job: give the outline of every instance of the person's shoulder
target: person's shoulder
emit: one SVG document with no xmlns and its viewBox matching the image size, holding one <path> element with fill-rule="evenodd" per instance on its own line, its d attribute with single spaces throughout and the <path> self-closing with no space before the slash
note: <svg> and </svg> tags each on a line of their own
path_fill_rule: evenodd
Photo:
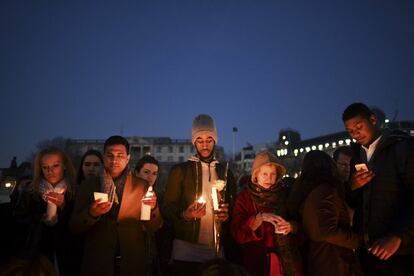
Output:
<svg viewBox="0 0 414 276">
<path fill-rule="evenodd" d="M 92 187 L 96 186 L 100 184 L 100 178 L 98 177 L 90 177 L 92 178 L 85 179 L 80 183 L 79 187 Z"/>
<path fill-rule="evenodd" d="M 311 194 L 316 195 L 323 198 L 333 196 L 331 195 L 336 195 L 338 192 L 336 188 L 332 185 L 328 183 L 322 183 L 315 187 L 311 193 Z"/>
<path fill-rule="evenodd" d="M 246 200 L 250 199 L 250 196 L 247 188 L 245 188 L 247 187 L 243 188 L 243 190 L 239 192 L 236 198 L 237 201 L 237 199 L 240 200 Z"/>
<path fill-rule="evenodd" d="M 95 191 L 99 191 L 100 189 L 100 178 L 98 177 L 91 177 L 93 178 L 84 179 L 78 186 L 77 184 L 76 193 L 77 195 L 81 194 L 82 195 L 93 193 Z"/>
<path fill-rule="evenodd" d="M 129 178 L 133 181 L 131 182 L 138 183 L 146 183 L 148 182 L 144 179 L 140 177 L 132 171 L 130 171 L 132 170 L 128 171 L 127 175 L 127 179 Z"/>
<path fill-rule="evenodd" d="M 383 139 L 383 143 L 389 144 L 404 143 L 414 143 L 414 137 L 411 136 L 407 133 L 403 131 L 399 130 L 397 130 L 385 129 L 382 133 Z"/>
<path fill-rule="evenodd" d="M 192 167 L 194 162 L 188 161 L 184 161 L 186 162 L 178 163 L 176 164 L 171 167 L 171 171 L 181 170 L 185 170 L 191 167 L 191 165 Z"/>
</svg>

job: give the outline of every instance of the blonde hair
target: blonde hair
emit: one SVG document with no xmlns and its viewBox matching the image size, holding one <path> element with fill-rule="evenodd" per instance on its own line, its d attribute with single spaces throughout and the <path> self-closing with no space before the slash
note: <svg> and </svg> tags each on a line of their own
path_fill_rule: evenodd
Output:
<svg viewBox="0 0 414 276">
<path fill-rule="evenodd" d="M 74 180 L 75 180 L 75 170 L 71 160 L 66 153 L 61 150 L 57 148 L 48 148 L 42 150 L 36 155 L 34 163 L 34 175 L 32 184 L 35 192 L 39 192 L 39 186 L 40 182 L 44 177 L 41 164 L 42 160 L 45 155 L 51 154 L 55 154 L 59 155 L 63 162 L 63 165 L 65 169 L 64 173 L 64 177 L 67 182 L 66 184 L 68 188 L 68 192 L 72 192 Z"/>
<path fill-rule="evenodd" d="M 282 176 L 279 175 L 278 166 L 276 164 L 272 163 L 266 163 L 261 166 L 253 171 L 251 177 L 252 183 L 257 184 L 258 184 L 257 176 L 260 171 L 261 168 L 265 166 L 273 166 L 277 175 L 276 176 L 276 180 L 274 184 L 275 184 L 279 181 Z"/>
</svg>

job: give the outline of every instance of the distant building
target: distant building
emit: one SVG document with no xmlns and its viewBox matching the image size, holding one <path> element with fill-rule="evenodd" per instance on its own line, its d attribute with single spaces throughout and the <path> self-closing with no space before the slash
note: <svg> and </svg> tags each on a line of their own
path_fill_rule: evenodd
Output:
<svg viewBox="0 0 414 276">
<path fill-rule="evenodd" d="M 131 137 L 125 137 L 128 141 L 130 145 L 130 152 L 131 158 L 129 163 L 130 168 L 134 168 L 137 161 L 145 155 L 150 155 L 157 159 L 160 164 L 160 169 L 158 183 L 159 183 L 158 190 L 164 189 L 169 171 L 172 165 L 186 161 L 190 156 L 195 154 L 195 149 L 190 139 L 172 139 L 168 137 L 145 137 L 133 136 Z M 95 149 L 103 152 L 104 139 L 70 139 L 67 145 L 67 151 L 73 159 L 76 166 L 79 166 L 81 156 L 89 149 Z M 216 158 L 219 160 L 224 160 L 224 149 L 220 146 L 216 146 Z"/>
<path fill-rule="evenodd" d="M 340 146 L 350 145 L 353 141 L 347 132 L 343 131 L 324 135 L 308 139 L 302 140 L 298 131 L 290 129 L 284 129 L 279 132 L 279 139 L 274 144 L 273 148 L 269 147 L 268 149 L 277 155 L 281 162 L 287 169 L 287 176 L 297 177 L 299 175 L 303 158 L 306 153 L 312 150 L 323 150 L 332 156 L 336 148 Z M 239 168 L 243 170 L 244 172 L 249 173 L 251 169 L 251 165 L 254 159 L 256 153 L 260 151 L 257 146 L 249 145 L 241 150 L 241 157 L 238 161 Z M 386 128 L 402 130 L 412 136 L 414 136 L 414 121 L 398 121 L 390 122 L 384 118 L 384 122 L 380 121 L 380 125 Z"/>
<path fill-rule="evenodd" d="M 172 139 L 168 137 L 145 137 L 134 136 L 130 137 L 126 137 L 130 145 L 130 153 L 131 157 L 130 164 L 134 164 L 145 155 L 150 155 L 157 159 L 161 163 L 177 163 L 186 161 L 190 156 L 195 154 L 195 149 L 190 139 Z M 103 152 L 103 148 L 105 140 L 101 139 L 72 139 L 68 142 L 67 149 L 71 155 L 78 155 L 82 156 L 84 152 L 90 149 L 95 149 Z M 224 159 L 224 149 L 220 146 L 216 146 L 216 155 L 217 159 L 222 160 Z"/>
</svg>

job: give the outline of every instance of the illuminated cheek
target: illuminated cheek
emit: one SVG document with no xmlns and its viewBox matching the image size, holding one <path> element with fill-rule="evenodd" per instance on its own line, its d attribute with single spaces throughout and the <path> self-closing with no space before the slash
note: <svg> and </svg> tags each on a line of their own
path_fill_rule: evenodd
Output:
<svg viewBox="0 0 414 276">
<path fill-rule="evenodd" d="M 257 178 L 259 184 L 263 184 L 265 180 L 265 177 L 261 175 L 260 174 Z"/>
</svg>

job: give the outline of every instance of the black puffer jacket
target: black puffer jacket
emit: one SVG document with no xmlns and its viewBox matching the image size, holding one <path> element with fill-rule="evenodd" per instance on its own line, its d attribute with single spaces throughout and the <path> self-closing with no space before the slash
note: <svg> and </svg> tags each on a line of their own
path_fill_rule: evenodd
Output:
<svg viewBox="0 0 414 276">
<path fill-rule="evenodd" d="M 375 151 L 368 164 L 369 169 L 375 173 L 373 180 L 362 188 L 356 191 L 359 195 L 360 200 L 356 210 L 354 224 L 357 229 L 363 232 L 368 239 L 368 245 L 380 238 L 391 235 L 398 235 L 402 240 L 402 244 L 396 254 L 401 255 L 414 254 L 414 138 L 401 131 L 393 131 L 387 130 L 384 131 Z M 366 162 L 366 154 L 360 145 L 353 145 L 359 154 L 356 158 L 355 162 Z"/>
</svg>

